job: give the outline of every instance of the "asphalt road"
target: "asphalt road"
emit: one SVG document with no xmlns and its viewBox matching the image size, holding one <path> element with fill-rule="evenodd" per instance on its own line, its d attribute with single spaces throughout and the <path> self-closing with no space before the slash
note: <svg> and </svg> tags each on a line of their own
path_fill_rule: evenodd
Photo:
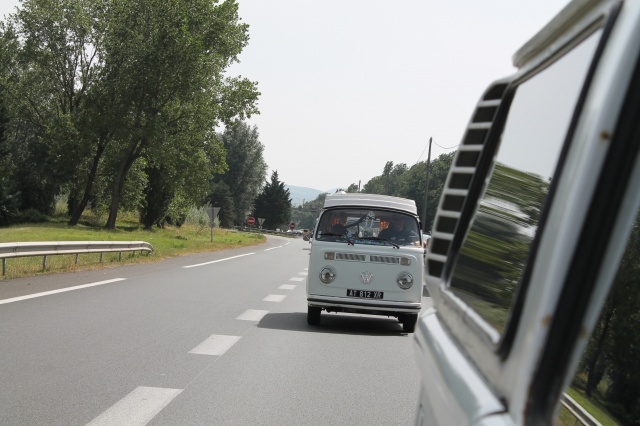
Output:
<svg viewBox="0 0 640 426">
<path fill-rule="evenodd" d="M 321 326 L 307 326 L 305 283 L 309 244 L 301 240 L 269 237 L 268 243 L 255 247 L 174 258 L 157 264 L 128 266 L 88 272 L 20 279 L 0 283 L 0 425 L 316 425 L 408 425 L 414 422 L 419 383 L 411 336 L 403 333 L 400 324 L 393 318 L 323 313 Z"/>
</svg>

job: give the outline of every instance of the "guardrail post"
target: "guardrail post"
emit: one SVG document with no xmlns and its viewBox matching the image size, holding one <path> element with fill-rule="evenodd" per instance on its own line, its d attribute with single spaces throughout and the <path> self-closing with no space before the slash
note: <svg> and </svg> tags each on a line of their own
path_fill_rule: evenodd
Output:
<svg viewBox="0 0 640 426">
<path fill-rule="evenodd" d="M 43 271 L 47 270 L 46 269 L 46 263 L 47 257 L 45 254 L 43 257 Z"/>
<path fill-rule="evenodd" d="M 100 263 L 104 262 L 103 261 L 103 254 L 101 251 L 100 256 Z"/>
<path fill-rule="evenodd" d="M 77 266 L 79 254 L 76 254 L 75 259 L 75 263 Z"/>
<path fill-rule="evenodd" d="M 3 268 L 2 268 L 3 270 L 2 275 L 5 276 L 6 272 L 6 260 L 5 258 L 1 259 L 3 260 Z"/>
<path fill-rule="evenodd" d="M 119 252 L 119 263 L 121 260 L 121 256 L 122 252 Z"/>
</svg>

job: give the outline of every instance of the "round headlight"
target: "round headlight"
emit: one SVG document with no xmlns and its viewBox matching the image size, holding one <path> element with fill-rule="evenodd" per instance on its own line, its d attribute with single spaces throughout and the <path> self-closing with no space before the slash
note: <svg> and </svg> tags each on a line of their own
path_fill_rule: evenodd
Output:
<svg viewBox="0 0 640 426">
<path fill-rule="evenodd" d="M 327 266 L 320 271 L 319 277 L 320 279 L 323 283 L 328 284 L 334 281 L 336 274 L 335 270 L 331 267 Z"/>
<path fill-rule="evenodd" d="M 411 288 L 414 280 L 412 275 L 407 272 L 403 272 L 398 275 L 397 279 L 397 283 L 400 288 L 405 290 Z"/>
</svg>

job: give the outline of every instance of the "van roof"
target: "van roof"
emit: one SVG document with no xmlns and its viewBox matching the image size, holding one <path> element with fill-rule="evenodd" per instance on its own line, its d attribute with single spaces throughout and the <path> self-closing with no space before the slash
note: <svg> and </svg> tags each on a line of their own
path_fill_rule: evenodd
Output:
<svg viewBox="0 0 640 426">
<path fill-rule="evenodd" d="M 417 216 L 417 208 L 414 200 L 377 194 L 349 193 L 337 193 L 328 195 L 325 197 L 324 209 L 341 206 L 375 207 L 382 208 L 386 208 L 405 211 Z"/>
<path fill-rule="evenodd" d="M 613 2 L 610 0 L 572 0 L 546 25 L 541 29 L 514 54 L 512 58 L 513 65 L 517 68 L 521 68 L 529 63 L 536 57 L 541 56 L 541 60 L 554 54 L 564 43 L 562 43 L 576 34 L 566 34 L 576 30 L 576 22 L 586 17 L 597 15 L 605 8 Z"/>
</svg>

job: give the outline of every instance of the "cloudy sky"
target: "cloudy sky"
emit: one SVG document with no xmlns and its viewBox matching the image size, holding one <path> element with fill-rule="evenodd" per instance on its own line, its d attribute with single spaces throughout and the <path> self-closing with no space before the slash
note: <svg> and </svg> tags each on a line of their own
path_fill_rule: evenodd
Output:
<svg viewBox="0 0 640 426">
<path fill-rule="evenodd" d="M 407 0 L 326 0 L 319 2 L 296 0 L 238 0 L 241 19 L 250 25 L 250 43 L 239 58 L 241 62 L 229 69 L 229 75 L 240 75 L 257 82 L 261 93 L 259 104 L 261 114 L 248 121 L 258 127 L 270 171 L 277 170 L 281 181 L 292 185 L 324 190 L 365 182 L 381 173 L 386 162 L 412 164 L 426 160 L 429 138 L 433 137 L 432 158 L 456 148 L 476 102 L 488 84 L 515 71 L 511 63 L 512 54 L 567 4 L 568 0 L 455 0 L 447 1 Z M 0 15 L 10 12 L 19 4 L 18 0 L 0 0 Z"/>
</svg>

